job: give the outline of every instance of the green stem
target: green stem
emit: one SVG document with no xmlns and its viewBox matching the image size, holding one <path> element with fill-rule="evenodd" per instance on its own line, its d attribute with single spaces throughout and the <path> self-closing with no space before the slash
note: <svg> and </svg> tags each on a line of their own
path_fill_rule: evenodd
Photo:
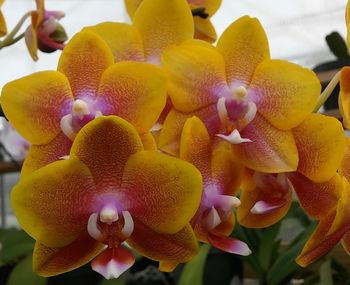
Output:
<svg viewBox="0 0 350 285">
<path fill-rule="evenodd" d="M 3 49 L 1 48 L 6 47 L 15 43 L 22 38 L 23 38 L 24 34 L 25 33 L 23 33 L 17 37 L 15 37 L 18 32 L 26 20 L 27 18 L 31 16 L 31 12 L 26 12 L 28 13 L 24 14 L 12 31 L 9 33 L 3 41 L 0 41 L 0 49 Z"/>
<path fill-rule="evenodd" d="M 321 94 L 318 99 L 317 105 L 316 106 L 313 112 L 315 112 L 316 113 L 326 101 L 332 93 L 335 88 L 339 82 L 340 78 L 340 71 L 338 71 L 331 80 L 327 86 Z"/>
</svg>

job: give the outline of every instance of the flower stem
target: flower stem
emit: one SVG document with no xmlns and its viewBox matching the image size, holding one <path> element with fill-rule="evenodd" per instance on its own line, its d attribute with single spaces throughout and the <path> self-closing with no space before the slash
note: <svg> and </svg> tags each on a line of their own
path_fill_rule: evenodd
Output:
<svg viewBox="0 0 350 285">
<path fill-rule="evenodd" d="M 313 112 L 315 112 L 316 113 L 326 101 L 332 93 L 335 88 L 339 82 L 340 78 L 340 71 L 338 71 L 331 80 L 327 86 L 321 94 L 318 99 L 318 101 L 315 108 Z"/>
<path fill-rule="evenodd" d="M 24 33 L 16 37 L 15 37 L 18 32 L 26 20 L 27 18 L 31 16 L 31 12 L 26 12 L 28 13 L 24 14 L 12 31 L 9 33 L 3 41 L 0 41 L 0 49 L 2 49 L 4 47 L 10 46 L 18 41 L 22 38 L 24 37 Z"/>
</svg>

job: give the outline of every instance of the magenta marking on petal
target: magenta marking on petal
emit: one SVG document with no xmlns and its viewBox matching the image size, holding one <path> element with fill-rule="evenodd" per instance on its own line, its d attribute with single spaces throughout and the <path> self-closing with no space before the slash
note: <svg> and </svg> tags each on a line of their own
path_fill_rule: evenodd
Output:
<svg viewBox="0 0 350 285">
<path fill-rule="evenodd" d="M 263 201 L 260 201 L 256 202 L 250 211 L 253 214 L 265 214 L 270 212 L 283 206 L 286 203 L 274 204 L 270 204 L 267 202 Z"/>
<path fill-rule="evenodd" d="M 247 244 L 237 239 L 229 238 L 231 237 L 220 236 L 212 234 L 209 234 L 207 238 L 210 243 L 215 247 L 224 251 L 227 252 L 244 256 L 248 256 L 252 253 Z"/>
<path fill-rule="evenodd" d="M 98 256 L 93 260 L 92 265 L 93 270 L 99 273 L 107 279 L 117 278 L 134 264 L 135 258 L 130 252 L 120 245 L 118 248 L 109 248 L 105 250 Z"/>
</svg>

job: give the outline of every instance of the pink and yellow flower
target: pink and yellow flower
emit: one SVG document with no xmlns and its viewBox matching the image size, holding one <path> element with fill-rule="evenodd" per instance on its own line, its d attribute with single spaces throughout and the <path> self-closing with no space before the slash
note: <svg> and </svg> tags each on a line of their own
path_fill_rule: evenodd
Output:
<svg viewBox="0 0 350 285">
<path fill-rule="evenodd" d="M 220 0 L 187 0 L 188 4 L 191 8 L 195 27 L 195 32 L 194 37 L 198 39 L 204 40 L 210 42 L 215 42 L 217 37 L 215 29 L 210 20 L 211 17 L 213 16 L 220 6 L 222 1 Z M 133 17 L 143 0 L 125 0 L 125 5 L 130 18 L 134 18 Z M 171 8 L 169 5 L 169 9 Z"/>
<path fill-rule="evenodd" d="M 240 201 L 235 196 L 239 190 L 242 172 L 242 168 L 233 159 L 229 146 L 224 141 L 217 141 L 212 144 L 210 137 L 205 126 L 196 116 L 187 120 L 183 129 L 181 139 L 180 158 L 193 164 L 201 172 L 203 179 L 203 191 L 200 206 L 192 220 L 191 224 L 196 234 L 198 240 L 210 243 L 214 246 L 222 250 L 232 253 L 243 255 L 249 255 L 251 252 L 245 243 L 236 239 L 230 238 L 235 222 L 235 218 L 233 210 L 240 205 Z"/>
<path fill-rule="evenodd" d="M 103 38 L 110 47 L 113 52 L 114 58 L 116 62 L 125 60 L 144 61 L 156 64 L 160 64 L 160 57 L 163 50 L 167 47 L 175 44 L 179 44 L 184 41 L 193 38 L 194 31 L 192 14 L 190 8 L 185 0 L 175 0 L 171 1 L 163 0 L 144 0 L 142 4 L 135 14 L 131 25 L 123 23 L 106 22 L 90 27 L 84 28 L 84 30 L 88 30 L 96 33 Z"/>
<path fill-rule="evenodd" d="M 33 60 L 37 61 L 38 59 L 37 50 L 39 49 L 45 52 L 51 52 L 59 49 L 62 50 L 65 46 L 64 42 L 68 39 L 63 28 L 57 21 L 63 17 L 64 17 L 64 13 L 60 11 L 49 11 L 45 10 L 44 4 L 44 0 L 36 0 L 37 10 L 31 12 L 31 25 L 27 29 L 25 33 L 25 39 L 28 50 Z"/>
<path fill-rule="evenodd" d="M 1 10 L 1 6 L 2 6 L 5 0 L 0 0 L 0 37 L 6 35 L 7 33 L 7 27 L 5 19 L 3 14 Z"/>
<path fill-rule="evenodd" d="M 46 71 L 33 74 L 6 84 L 2 90 L 1 103 L 3 109 L 10 122 L 24 138 L 33 144 L 23 165 L 22 175 L 27 174 L 39 168 L 68 154 L 76 133 L 88 122 L 96 117 L 103 115 L 119 115 L 134 125 L 148 144 L 149 138 L 148 132 L 157 120 L 165 104 L 166 80 L 161 70 L 157 67 L 149 64 L 136 62 L 123 62 L 114 64 L 113 55 L 106 43 L 95 33 L 86 31 L 79 33 L 73 37 L 62 53 L 58 66 L 58 71 Z"/>
<path fill-rule="evenodd" d="M 125 241 L 140 254 L 160 262 L 160 269 L 166 271 L 173 270 L 178 263 L 188 261 L 196 254 L 197 244 L 192 230 L 188 223 L 195 213 L 200 202 L 202 183 L 200 172 L 191 164 L 155 151 L 145 151 L 141 140 L 135 128 L 123 119 L 113 116 L 102 116 L 86 125 L 78 134 L 74 142 L 68 159 L 54 162 L 21 179 L 11 193 L 11 204 L 22 227 L 37 241 L 34 253 L 34 270 L 41 275 L 50 276 L 71 270 L 88 262 L 96 256 L 92 263 L 93 269 L 108 278 L 116 278 L 134 263 L 135 257 L 121 244 Z"/>
<path fill-rule="evenodd" d="M 320 92 L 320 84 L 315 74 L 311 71 L 286 61 L 270 59 L 268 43 L 265 33 L 258 20 L 246 16 L 239 19 L 229 26 L 220 38 L 215 49 L 204 42 L 188 41 L 179 46 L 169 48 L 163 53 L 162 62 L 169 79 L 168 92 L 172 100 L 174 108 L 169 114 L 164 124 L 159 140 L 160 148 L 171 153 L 177 153 L 179 139 L 184 122 L 189 117 L 196 115 L 205 123 L 211 136 L 217 135 L 232 143 L 233 152 L 239 161 L 247 167 L 258 171 L 271 173 L 291 171 L 297 170 L 298 162 L 298 153 L 292 129 L 298 126 L 313 110 Z"/>
<path fill-rule="evenodd" d="M 298 154 L 299 160 L 296 172 L 290 173 L 269 174 L 250 171 L 242 184 L 241 205 L 238 210 L 238 222 L 247 227 L 267 227 L 275 223 L 284 217 L 289 209 L 292 199 L 292 192 L 294 188 L 303 207 L 310 217 L 319 219 L 324 216 L 323 212 L 328 212 L 330 206 L 337 202 L 337 194 L 328 191 L 329 186 L 326 186 L 333 177 L 340 165 L 345 147 L 345 139 L 343 130 L 341 124 L 337 119 L 318 114 L 310 114 L 301 124 L 292 130 L 298 150 Z M 324 185 L 319 190 L 314 184 Z"/>
</svg>

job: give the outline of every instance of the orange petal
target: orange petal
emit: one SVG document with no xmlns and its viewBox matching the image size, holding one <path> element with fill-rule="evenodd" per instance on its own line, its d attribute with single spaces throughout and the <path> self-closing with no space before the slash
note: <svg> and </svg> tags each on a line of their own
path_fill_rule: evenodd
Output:
<svg viewBox="0 0 350 285">
<path fill-rule="evenodd" d="M 293 130 L 293 132 L 298 150 L 299 156 L 299 162 L 297 171 L 316 182 L 323 182 L 329 180 L 336 172 L 340 165 L 345 147 L 345 141 L 344 132 L 341 124 L 337 119 L 318 114 L 311 114 L 305 119 L 306 120 Z"/>
<path fill-rule="evenodd" d="M 158 143 L 158 147 L 162 150 L 173 155 L 177 155 L 178 153 L 181 134 L 184 124 L 187 119 L 192 116 L 196 116 L 203 121 L 207 128 L 210 135 L 212 136 L 217 133 L 221 125 L 220 120 L 218 116 L 216 104 L 213 104 L 205 108 L 199 110 L 190 114 L 186 114 L 179 112 L 174 109 L 170 111 L 162 127 Z"/>
<path fill-rule="evenodd" d="M 127 241 L 130 246 L 131 246 L 142 255 L 154 260 L 160 261 L 160 271 L 172 271 L 178 263 L 186 262 L 192 259 L 197 253 L 198 249 L 198 245 L 191 226 L 188 224 L 182 229 L 176 233 L 167 235 L 156 233 L 136 219 L 134 219 L 135 225 L 134 231 L 131 237 Z M 170 268 L 166 268 L 171 264 Z"/>
<path fill-rule="evenodd" d="M 204 188 L 212 183 L 211 176 L 211 140 L 204 124 L 196 116 L 191 118 L 187 119 L 184 125 L 181 137 L 180 148 L 180 158 L 191 163 L 201 172 L 203 180 Z"/>
<path fill-rule="evenodd" d="M 340 83 L 339 104 L 339 109 L 342 115 L 343 119 L 343 124 L 345 128 L 350 129 L 350 67 L 344 67 L 341 69 L 340 78 Z M 348 7 L 350 6 L 349 4 Z"/>
<path fill-rule="evenodd" d="M 137 28 L 141 35 L 143 41 L 146 57 L 148 62 L 156 63 L 160 63 L 160 56 L 163 50 L 167 47 L 174 44 L 179 44 L 185 40 L 193 38 L 194 31 L 194 27 L 192 15 L 190 8 L 185 0 L 174 0 L 170 1 L 156 0 L 144 0 L 135 14 L 133 18 L 133 25 Z"/>
<path fill-rule="evenodd" d="M 250 82 L 253 76 L 253 74 L 258 65 L 264 60 L 270 57 L 267 37 L 259 21 L 255 18 L 251 18 L 246 16 L 240 18 L 233 23 L 224 31 L 217 44 L 217 48 L 222 54 L 226 64 L 227 80 L 230 85 L 243 85 L 247 86 Z"/>
<path fill-rule="evenodd" d="M 289 177 L 298 196 L 298 199 L 302 207 L 306 213 L 310 216 L 315 219 L 321 219 L 336 208 L 339 198 L 341 194 L 342 186 L 342 180 L 340 175 L 336 174 L 328 181 L 320 183 L 316 183 L 310 180 L 304 176 L 298 173 L 293 173 Z"/>
<path fill-rule="evenodd" d="M 110 116 L 106 117 L 102 116 L 95 119 L 81 129 L 74 141 L 70 154 L 71 157 L 75 157 L 87 165 L 93 176 L 97 185 L 97 189 L 104 191 L 109 188 L 120 186 L 124 168 L 127 161 L 131 155 L 139 151 L 143 150 L 142 142 L 134 127 L 126 121 L 116 116 Z"/>
<path fill-rule="evenodd" d="M 335 212 L 332 212 L 320 221 L 316 229 L 311 236 L 305 245 L 302 251 L 297 258 L 296 261 L 300 266 L 305 267 L 312 263 L 330 251 L 341 239 L 345 232 L 341 229 L 335 233 L 331 235 L 327 235 L 327 231 L 328 232 L 334 219 Z"/>
<path fill-rule="evenodd" d="M 65 105 L 69 104 L 73 99 L 71 90 L 67 78 L 61 73 L 53 71 L 43 71 L 27 76 L 11 82 L 5 85 L 2 90 L 1 101 L 2 108 L 9 121 L 24 138 L 34 144 L 47 144 L 61 132 L 60 125 L 61 118 L 64 114 Z"/>
<path fill-rule="evenodd" d="M 163 154 L 156 151 L 141 151 L 131 156 L 125 165 L 122 186 L 119 192 L 125 197 L 125 202 L 126 208 L 130 208 L 130 213 L 151 229 L 159 233 L 172 234 L 182 229 L 190 220 L 198 209 L 202 192 L 202 181 L 200 172 L 194 166 L 187 162 Z"/>
<path fill-rule="evenodd" d="M 23 163 L 21 171 L 21 176 L 22 178 L 28 175 L 34 171 L 52 162 L 59 160 L 68 155 L 69 155 L 70 149 L 72 145 L 72 141 L 66 137 L 63 133 L 61 133 L 47 144 L 43 145 L 31 145 L 29 150 Z"/>
<path fill-rule="evenodd" d="M 167 81 L 161 69 L 151 64 L 136 62 L 123 62 L 114 64 L 103 73 L 100 86 L 98 92 L 98 100 L 102 100 L 101 105 L 106 105 L 106 110 L 101 110 L 104 115 L 118 115 L 129 122 L 141 133 L 148 132 L 157 121 L 166 103 L 166 89 Z"/>
<path fill-rule="evenodd" d="M 271 174 L 256 173 L 254 176 L 254 186 L 250 188 L 244 188 L 240 197 L 241 203 L 237 213 L 238 222 L 245 227 L 258 228 L 268 227 L 282 219 L 287 213 L 290 207 L 292 200 L 292 192 L 288 183 L 283 176 L 277 177 Z"/>
<path fill-rule="evenodd" d="M 348 50 L 350 47 L 350 2 L 348 1 L 347 0 L 346 13 L 346 17 L 347 33 L 347 38 Z"/>
<path fill-rule="evenodd" d="M 134 61 L 144 61 L 144 50 L 142 40 L 140 35 L 137 29 L 131 25 L 124 23 L 105 22 L 97 25 L 83 28 L 82 31 L 89 31 L 95 33 L 105 40 L 105 41 L 110 48 L 113 54 L 115 62 L 131 60 Z"/>
<path fill-rule="evenodd" d="M 350 180 L 350 138 L 346 138 L 345 145 L 345 149 L 341 163 L 341 164 L 338 171 L 339 171 L 339 174 L 346 177 L 349 182 Z"/>
<path fill-rule="evenodd" d="M 111 65 L 114 63 L 113 55 L 111 50 L 103 39 L 93 32 L 86 31 L 77 33 L 69 42 L 65 47 L 61 55 L 58 65 L 58 70 L 66 75 L 70 83 L 73 93 L 76 98 L 80 98 L 95 97 L 102 73 Z"/>
<path fill-rule="evenodd" d="M 83 233 L 74 241 L 70 244 L 64 247 L 56 248 L 48 247 L 38 242 L 35 245 L 33 256 L 33 270 L 41 276 L 48 277 L 56 275 L 73 270 L 89 262 L 104 248 L 104 245 L 91 238 L 87 232 L 83 230 Z"/>
<path fill-rule="evenodd" d="M 141 135 L 140 136 L 144 149 L 147 150 L 157 150 L 157 144 L 155 139 L 153 135 L 149 132 L 146 133 Z"/>
<path fill-rule="evenodd" d="M 298 163 L 298 154 L 293 135 L 291 131 L 282 131 L 274 127 L 266 120 L 261 116 L 258 113 L 252 122 L 240 132 L 242 137 L 252 140 L 252 142 L 243 143 L 231 146 L 238 161 L 247 167 L 261 172 L 274 173 L 287 172 L 296 170 Z"/>
<path fill-rule="evenodd" d="M 301 123 L 314 109 L 321 90 L 321 86 L 319 81 L 314 72 L 310 70 L 289 62 L 280 60 L 266 60 L 258 65 L 253 77 L 249 90 L 260 114 L 264 116 L 271 124 L 280 129 L 287 130 L 295 127 Z"/>
<path fill-rule="evenodd" d="M 3 14 L 0 10 L 0 37 L 6 35 L 7 33 L 7 27 L 5 19 Z"/>
<path fill-rule="evenodd" d="M 13 189 L 11 193 L 11 205 L 22 228 L 30 235 L 39 242 L 50 247 L 62 247 L 68 245 L 76 239 L 87 225 L 87 221 L 91 213 L 94 202 L 93 198 L 94 196 L 95 186 L 90 172 L 86 166 L 78 160 L 74 159 L 70 159 L 65 161 L 58 161 L 50 164 L 34 172 L 20 181 Z"/>
<path fill-rule="evenodd" d="M 197 44 L 192 41 L 188 41 L 179 46 L 172 47 L 165 50 L 162 57 L 162 62 L 169 79 L 169 94 L 175 109 L 185 113 L 195 111 L 214 103 L 221 97 L 229 93 L 225 78 L 225 64 L 221 55 L 215 50 L 206 46 Z"/>
</svg>

